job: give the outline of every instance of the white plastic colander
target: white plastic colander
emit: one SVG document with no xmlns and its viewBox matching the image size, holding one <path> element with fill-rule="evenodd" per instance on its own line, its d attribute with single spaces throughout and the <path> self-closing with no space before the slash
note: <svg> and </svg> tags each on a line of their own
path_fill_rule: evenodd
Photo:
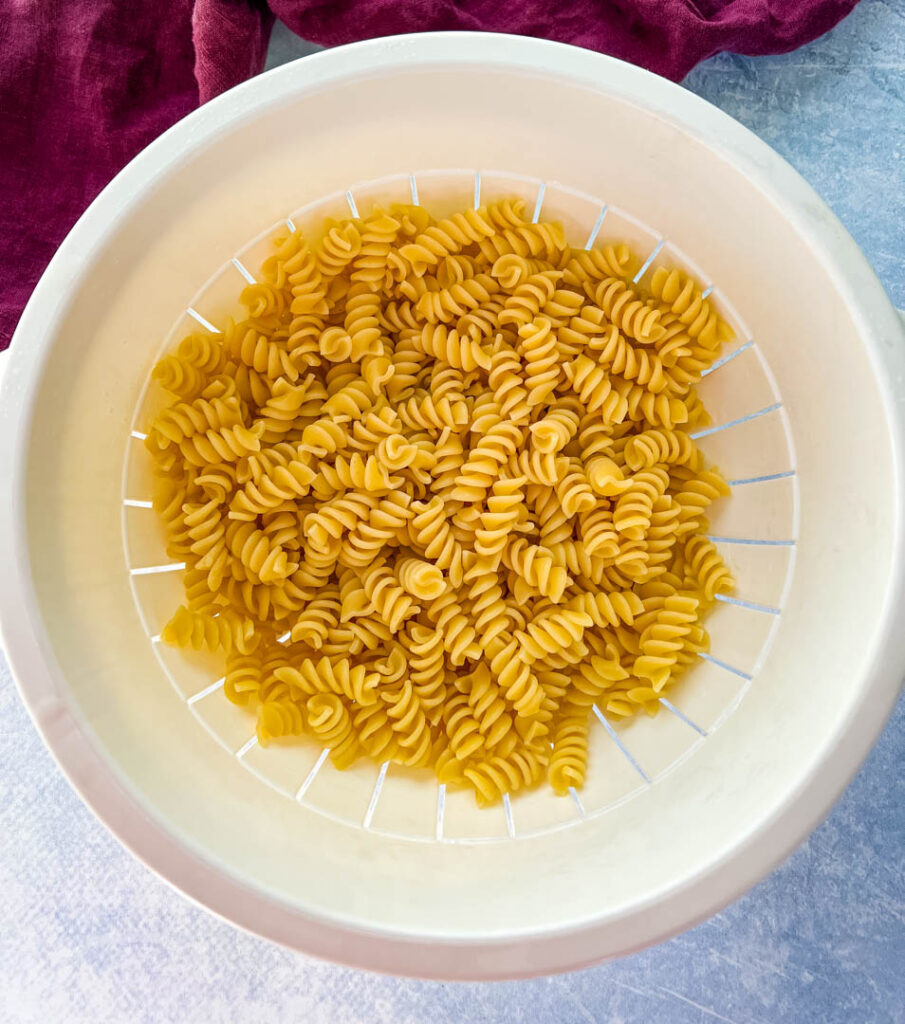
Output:
<svg viewBox="0 0 905 1024">
<path fill-rule="evenodd" d="M 860 762 L 892 707 L 905 659 L 905 637 L 891 625 L 902 595 L 903 352 L 902 325 L 859 251 L 811 189 L 763 143 L 700 99 L 631 65 L 561 45 L 505 36 L 447 34 L 391 38 L 326 52 L 258 78 L 196 112 L 157 141 L 117 177 L 74 228 L 36 289 L 14 339 L 0 406 L 0 481 L 11 497 L 0 510 L 0 607 L 8 656 L 35 721 L 76 788 L 123 842 L 182 891 L 235 922 L 290 946 L 360 966 L 422 976 L 493 978 L 565 969 L 627 952 L 676 932 L 715 911 L 763 875 L 822 817 Z M 703 282 L 737 336 L 699 388 L 715 423 L 698 434 L 700 446 L 734 484 L 732 498 L 715 507 L 710 531 L 738 579 L 737 596 L 723 600 L 708 621 L 713 647 L 655 718 L 593 729 L 587 786 L 569 800 L 542 790 L 478 811 L 471 797 L 391 766 L 361 765 L 340 774 L 315 746 L 258 749 L 252 718 L 222 697 L 218 660 L 161 646 L 157 635 L 180 599 L 180 573 L 167 557 L 154 512 L 143 432 L 162 396 L 146 381 L 159 352 L 193 329 L 218 330 L 279 231 L 390 201 L 418 201 L 440 213 L 512 193 L 525 196 L 536 217 L 561 220 L 573 245 L 623 238 L 652 266 L 681 265 Z"/>
</svg>

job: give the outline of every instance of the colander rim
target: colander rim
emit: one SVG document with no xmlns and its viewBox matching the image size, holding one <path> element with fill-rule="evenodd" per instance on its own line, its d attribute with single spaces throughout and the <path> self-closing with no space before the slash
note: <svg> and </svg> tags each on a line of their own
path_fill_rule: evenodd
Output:
<svg viewBox="0 0 905 1024">
<path fill-rule="evenodd" d="M 73 787 L 107 828 L 137 857 L 184 895 L 237 925 L 293 948 L 353 966 L 417 977 L 492 980 L 574 969 L 664 940 L 715 913 L 753 885 L 790 853 L 828 812 L 868 752 L 894 706 L 905 661 L 905 641 L 892 627 L 896 608 L 905 598 L 902 515 L 905 480 L 905 396 L 894 394 L 892 381 L 905 379 L 905 331 L 866 258 L 824 202 L 778 154 L 733 118 L 678 85 L 614 58 L 561 43 L 502 34 L 459 32 L 385 37 L 320 52 L 250 80 L 188 115 L 133 159 L 98 196 L 68 234 L 38 284 L 16 328 L 0 396 L 0 480 L 8 483 L 10 499 L 0 507 L 0 563 L 10 567 L 7 584 L 0 592 L 0 621 L 7 657 L 22 698 L 44 740 Z M 284 98 L 398 67 L 403 60 L 407 67 L 465 65 L 548 73 L 662 113 L 752 178 L 808 242 L 844 297 L 870 354 L 884 401 L 894 455 L 897 529 L 890 580 L 877 639 L 861 677 L 860 713 L 826 747 L 834 753 L 803 778 L 785 804 L 720 858 L 707 861 L 665 893 L 636 904 L 628 912 L 561 927 L 526 930 L 501 937 L 430 938 L 389 928 L 379 930 L 289 907 L 192 851 L 159 821 L 149 822 L 147 808 L 120 780 L 65 703 L 66 686 L 42 622 L 29 567 L 25 505 L 27 434 L 33 402 L 61 310 L 124 213 L 140 202 L 154 180 L 244 118 L 253 117 Z M 449 954 L 464 947 L 469 955 L 456 959 Z"/>
</svg>

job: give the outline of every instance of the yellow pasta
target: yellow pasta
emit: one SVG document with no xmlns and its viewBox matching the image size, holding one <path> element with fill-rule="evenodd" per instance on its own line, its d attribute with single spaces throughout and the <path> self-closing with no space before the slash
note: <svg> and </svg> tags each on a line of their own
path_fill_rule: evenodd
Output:
<svg viewBox="0 0 905 1024">
<path fill-rule="evenodd" d="M 420 206 L 400 206 L 325 224 L 316 245 L 296 231 L 280 240 L 240 299 L 245 311 L 219 335 L 190 334 L 155 366 L 152 378 L 172 399 L 148 426 L 146 443 L 158 479 L 153 505 L 162 520 L 169 555 L 185 562 L 185 601 L 161 632 L 165 641 L 225 656 L 224 694 L 255 716 L 259 743 L 314 741 L 343 769 L 362 757 L 432 770 L 445 785 L 469 788 L 481 805 L 547 780 L 558 795 L 580 788 L 594 767 L 587 741 L 594 708 L 615 719 L 658 712 L 661 697 L 709 646 L 702 620 L 709 607 L 735 584 L 706 530 L 707 508 L 729 490 L 695 445 L 694 434 L 709 418 L 694 388 L 732 333 L 696 283 L 680 270 L 659 266 L 634 283 L 640 260 L 618 241 L 588 251 L 570 248 L 558 223 L 531 223 L 522 199 L 505 199 L 436 221 Z"/>
</svg>

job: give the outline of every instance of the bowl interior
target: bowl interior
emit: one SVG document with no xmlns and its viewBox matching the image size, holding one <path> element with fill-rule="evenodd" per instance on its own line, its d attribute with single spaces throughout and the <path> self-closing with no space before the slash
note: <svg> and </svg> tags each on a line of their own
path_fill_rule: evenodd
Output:
<svg viewBox="0 0 905 1024">
<path fill-rule="evenodd" d="M 24 521 L 34 596 L 31 608 L 59 695 L 117 780 L 147 810 L 147 830 L 166 832 L 218 877 L 230 877 L 261 899 L 260 929 L 267 931 L 267 903 L 366 932 L 466 940 L 549 933 L 597 920 L 613 925 L 592 956 L 631 949 L 651 928 L 628 917 L 719 863 L 779 811 L 857 714 L 895 550 L 895 476 L 889 423 L 873 359 L 843 289 L 793 220 L 687 119 L 661 106 L 661 87 L 622 88 L 620 64 L 592 91 L 562 68 L 469 66 L 438 60 L 390 64 L 359 74 L 314 60 L 271 76 L 206 129 L 162 139 L 128 192 L 116 193 L 91 244 L 63 250 L 64 288 L 38 294 L 53 315 L 26 418 Z M 421 203 L 460 206 L 473 201 L 476 170 L 484 196 L 520 193 L 564 221 L 574 243 L 583 244 L 607 205 L 598 238 L 624 237 L 645 254 L 695 271 L 736 329 L 736 345 L 700 389 L 718 427 L 700 445 L 737 486 L 712 519 L 712 531 L 739 579 L 739 602 L 721 604 L 709 622 L 713 650 L 657 719 L 595 732 L 588 786 L 577 803 L 537 793 L 499 811 L 479 812 L 448 794 L 438 843 L 438 787 L 388 772 L 375 803 L 376 766 L 341 774 L 318 762 L 317 749 L 262 751 L 251 745 L 252 723 L 214 691 L 217 666 L 152 642 L 179 596 L 173 572 L 140 572 L 166 563 L 149 499 L 140 433 L 156 396 L 144 384 L 163 343 L 206 321 L 215 328 L 262 256 L 261 226 L 320 217 L 349 190 L 360 205 L 408 192 L 414 174 Z M 696 911 L 686 906 L 662 917 L 658 929 L 688 920 Z"/>
</svg>

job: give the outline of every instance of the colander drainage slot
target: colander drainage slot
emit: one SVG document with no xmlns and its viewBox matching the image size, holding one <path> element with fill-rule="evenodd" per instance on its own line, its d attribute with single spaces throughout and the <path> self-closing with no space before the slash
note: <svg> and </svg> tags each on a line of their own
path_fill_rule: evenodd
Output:
<svg viewBox="0 0 905 1024">
<path fill-rule="evenodd" d="M 660 696 L 659 702 L 677 717 L 701 736 L 704 737 L 708 736 L 707 731 L 700 727 L 683 713 L 671 702 L 666 698 Z"/>
<path fill-rule="evenodd" d="M 795 546 L 795 540 L 777 540 L 746 538 L 737 538 L 708 535 L 707 539 L 714 543 L 756 546 L 791 547 Z"/>
<path fill-rule="evenodd" d="M 796 475 L 795 470 L 788 470 L 786 471 L 754 477 L 737 479 L 727 481 L 728 486 L 733 487 L 742 486 L 751 484 L 764 483 L 793 477 Z"/>
<path fill-rule="evenodd" d="M 416 178 L 414 174 L 411 174 L 409 178 L 412 202 L 416 206 L 420 205 Z"/>
<path fill-rule="evenodd" d="M 215 692 L 221 688 L 225 681 L 225 677 L 222 677 L 187 699 L 187 704 L 192 705 Z"/>
<path fill-rule="evenodd" d="M 574 787 L 570 786 L 569 791 L 571 797 L 576 805 L 580 818 L 584 819 L 586 816 L 585 810 L 578 793 Z"/>
<path fill-rule="evenodd" d="M 221 334 L 222 332 L 208 320 L 194 309 L 194 308 L 188 306 L 186 313 L 194 319 L 203 327 L 212 334 Z"/>
<path fill-rule="evenodd" d="M 253 285 L 257 283 L 254 277 L 239 259 L 238 257 L 233 257 L 231 261 L 233 265 L 248 283 Z"/>
<path fill-rule="evenodd" d="M 359 213 L 353 196 L 351 190 L 346 190 L 345 196 L 353 218 L 359 219 Z"/>
<path fill-rule="evenodd" d="M 718 667 L 747 681 L 751 681 L 753 676 L 709 654 L 703 652 L 699 652 L 699 657 L 703 660 Z"/>
<path fill-rule="evenodd" d="M 510 838 L 515 838 L 515 830 L 510 797 L 509 793 L 503 793 L 503 806 L 506 823 L 507 833 Z"/>
<path fill-rule="evenodd" d="M 702 379 L 708 376 L 749 349 L 753 347 L 754 343 L 753 340 L 749 340 L 737 349 L 716 361 L 708 368 L 701 372 Z"/>
<path fill-rule="evenodd" d="M 692 440 L 697 440 L 754 420 L 777 410 L 781 408 L 782 403 L 776 402 L 752 413 L 723 424 L 703 429 L 688 435 Z"/>
<path fill-rule="evenodd" d="M 235 755 L 238 759 L 242 759 L 242 757 L 258 743 L 258 739 L 257 735 L 253 735 L 250 739 L 243 744 L 235 753 Z"/>
<path fill-rule="evenodd" d="M 330 748 L 324 748 L 313 766 L 297 792 L 295 799 L 301 802 L 310 787 L 330 752 Z"/>
<path fill-rule="evenodd" d="M 132 430 L 129 435 L 134 439 L 143 441 L 147 438 L 147 434 L 136 430 Z"/>
<path fill-rule="evenodd" d="M 442 840 L 443 835 L 446 789 L 446 784 L 440 784 L 438 788 L 436 828 L 436 840 Z"/>
<path fill-rule="evenodd" d="M 720 594 L 716 594 L 715 599 L 724 603 L 733 605 L 757 612 L 772 615 L 781 615 L 781 610 L 777 608 L 760 604 L 742 599 Z"/>
<path fill-rule="evenodd" d="M 665 239 L 661 238 L 646 260 L 633 278 L 633 283 L 637 284 L 641 279 L 662 249 L 665 243 Z"/>
<path fill-rule="evenodd" d="M 179 571 L 183 570 L 187 567 L 184 561 L 179 563 L 171 563 L 160 565 L 132 568 L 130 570 L 130 574 L 134 576 L 147 575 Z"/>
<path fill-rule="evenodd" d="M 591 249 L 603 224 L 608 208 L 605 203 L 601 208 L 600 212 L 592 228 L 585 245 L 585 249 Z"/>
<path fill-rule="evenodd" d="M 546 191 L 546 184 L 542 182 L 539 188 L 531 223 L 538 223 L 541 213 Z"/>
<path fill-rule="evenodd" d="M 389 761 L 385 761 L 381 766 L 369 804 L 363 820 L 363 827 L 367 829 L 370 828 L 373 817 L 376 810 L 379 798 L 386 776 L 389 765 Z"/>
<path fill-rule="evenodd" d="M 151 509 L 153 508 L 153 501 L 134 499 L 123 499 L 123 505 L 129 507 Z"/>
<path fill-rule="evenodd" d="M 650 779 L 646 774 L 632 755 L 623 744 L 619 738 L 615 730 L 598 707 L 594 704 L 593 708 L 595 715 L 607 731 L 621 752 L 644 781 L 645 783 L 650 784 Z"/>
</svg>

